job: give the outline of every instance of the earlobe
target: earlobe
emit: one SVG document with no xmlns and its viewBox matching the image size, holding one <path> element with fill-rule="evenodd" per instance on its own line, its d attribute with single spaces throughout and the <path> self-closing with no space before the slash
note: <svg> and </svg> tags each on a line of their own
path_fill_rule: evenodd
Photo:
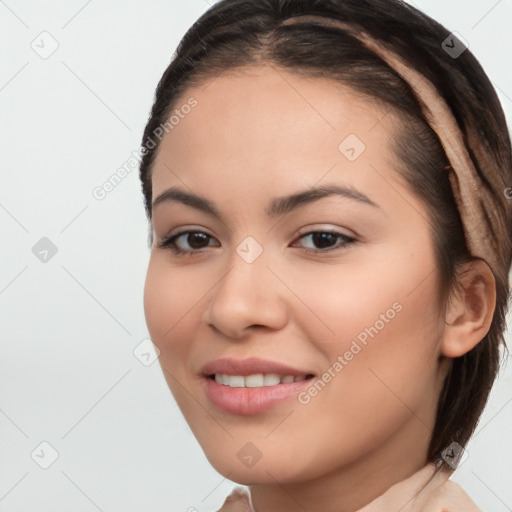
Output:
<svg viewBox="0 0 512 512">
<path fill-rule="evenodd" d="M 487 334 L 490 328 L 496 304 L 496 286 L 494 277 L 488 265 L 482 260 L 477 259 L 465 264 L 459 279 L 458 286 L 451 295 L 446 308 L 445 320 L 446 326 L 444 332 L 442 346 L 442 354 L 447 357 L 453 358 L 462 356 L 476 346 Z"/>
</svg>

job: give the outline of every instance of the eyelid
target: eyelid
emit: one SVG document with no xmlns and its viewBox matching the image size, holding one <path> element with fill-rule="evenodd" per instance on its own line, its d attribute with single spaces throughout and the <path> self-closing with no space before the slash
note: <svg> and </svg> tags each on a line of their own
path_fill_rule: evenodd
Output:
<svg viewBox="0 0 512 512">
<path fill-rule="evenodd" d="M 302 228 L 298 231 L 296 236 L 301 236 L 305 234 L 309 234 L 313 232 L 334 232 L 345 237 L 349 238 L 360 239 L 359 235 L 352 230 L 348 230 L 347 228 L 344 228 L 327 224 L 321 224 L 312 225 Z"/>
<path fill-rule="evenodd" d="M 203 251 L 201 250 L 184 250 L 180 249 L 176 250 L 176 248 L 174 241 L 182 236 L 193 233 L 198 233 L 206 235 L 210 239 L 216 240 L 216 237 L 203 228 L 195 227 L 181 226 L 177 232 L 173 233 L 172 231 L 165 235 L 157 238 L 157 243 L 158 247 L 174 249 L 176 252 L 191 253 L 198 253 Z"/>
<path fill-rule="evenodd" d="M 348 238 L 359 238 L 359 236 L 350 229 L 348 234 L 344 230 L 347 228 L 332 227 L 332 225 L 312 225 L 305 227 L 296 232 L 294 239 L 303 235 L 312 233 L 313 232 L 335 232 Z M 198 232 L 203 233 L 212 238 L 217 238 L 208 231 L 208 230 L 201 226 L 193 225 L 185 225 L 179 227 L 174 234 L 172 230 L 163 236 L 156 239 L 162 240 L 167 240 L 174 237 L 191 232 Z"/>
<path fill-rule="evenodd" d="M 214 240 L 217 238 L 201 228 L 193 228 L 182 226 L 177 233 L 171 233 L 158 239 L 158 247 L 172 251 L 177 256 L 181 257 L 198 255 L 205 252 L 209 245 L 210 240 Z M 343 240 L 332 246 L 325 248 L 313 249 L 301 247 L 304 253 L 318 255 L 324 255 L 328 253 L 337 253 L 359 242 L 358 236 L 347 235 L 337 228 L 329 227 L 330 228 L 320 227 L 315 228 L 311 227 L 301 229 L 294 238 L 291 247 L 295 247 L 300 240 L 318 233 L 327 233 L 333 235 L 334 237 Z M 206 235 L 209 244 L 198 249 L 182 249 L 176 244 L 175 240 L 179 239 L 180 237 L 195 233 Z"/>
<path fill-rule="evenodd" d="M 180 227 L 170 231 L 165 235 L 160 238 L 170 238 L 177 235 L 183 234 L 189 232 L 200 232 L 212 237 L 215 238 L 215 236 L 210 233 L 208 229 L 204 228 L 203 226 L 195 225 L 182 225 Z"/>
<path fill-rule="evenodd" d="M 348 249 L 349 246 L 359 243 L 359 239 L 353 235 L 348 235 L 337 229 L 333 228 L 312 228 L 314 229 L 309 229 L 304 232 L 299 234 L 291 246 L 295 247 L 298 242 L 306 237 L 311 236 L 317 233 L 328 233 L 342 240 L 333 246 L 322 249 L 312 249 L 301 247 L 304 252 L 308 254 L 318 255 L 337 254 L 341 251 Z"/>
</svg>

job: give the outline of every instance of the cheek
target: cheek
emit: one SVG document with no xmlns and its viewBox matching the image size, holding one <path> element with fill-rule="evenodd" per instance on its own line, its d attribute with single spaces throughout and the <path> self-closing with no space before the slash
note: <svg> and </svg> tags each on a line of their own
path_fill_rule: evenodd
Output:
<svg viewBox="0 0 512 512">
<path fill-rule="evenodd" d="M 144 287 L 144 310 L 146 322 L 152 341 L 158 348 L 160 352 L 158 360 L 168 386 L 181 411 L 187 420 L 190 416 L 190 396 L 184 391 L 183 386 L 188 387 L 191 371 L 189 364 L 192 346 L 186 334 L 196 331 L 198 323 L 197 314 L 194 314 L 194 306 L 198 305 L 207 288 L 197 284 L 198 280 L 191 279 L 187 272 L 179 271 L 174 271 L 160 254 L 152 254 L 150 259 Z"/>
<path fill-rule="evenodd" d="M 436 300 L 438 284 L 433 273 L 425 280 L 425 267 L 412 262 L 398 267 L 401 273 L 390 271 L 388 266 L 367 268 L 365 273 L 353 272 L 338 279 L 332 276 L 320 294 L 308 294 L 312 310 L 323 312 L 325 321 L 336 333 L 321 339 L 310 330 L 311 339 L 316 339 L 317 347 L 326 357 L 327 363 L 319 382 L 307 389 L 303 397 L 304 419 L 314 416 L 317 420 L 310 430 L 306 420 L 302 432 L 306 438 L 315 439 L 314 432 L 332 432 L 335 439 L 351 439 L 350 443 L 340 442 L 332 454 L 332 445 L 326 445 L 325 457 L 335 465 L 338 456 L 357 457 L 368 448 L 380 443 L 395 432 L 410 419 L 427 435 L 431 434 L 432 421 L 437 399 L 437 375 L 439 346 L 442 333 L 442 323 L 438 317 Z M 309 448 L 309 453 L 304 457 L 314 459 L 322 450 L 322 442 L 314 440 Z M 322 281 L 317 279 L 316 290 Z"/>
<path fill-rule="evenodd" d="M 313 341 L 330 362 L 350 348 L 354 340 L 362 347 L 371 346 L 386 347 L 375 356 L 387 362 L 391 360 L 398 362 L 397 357 L 422 357 L 431 350 L 441 332 L 442 324 L 438 315 L 436 298 L 439 284 L 436 278 L 434 255 L 423 253 L 422 258 L 413 257 L 395 249 L 394 252 L 372 261 L 363 257 L 358 261 L 348 261 L 340 266 L 313 265 L 307 271 L 287 276 L 287 282 L 294 282 L 294 293 L 306 303 L 309 309 L 302 315 L 294 314 L 294 321 L 299 322 L 306 339 Z"/>
<path fill-rule="evenodd" d="M 154 342 L 163 345 L 160 349 L 165 349 L 176 336 L 176 333 L 180 331 L 182 322 L 187 316 L 192 315 L 194 307 L 200 303 L 202 297 L 208 288 L 204 286 L 188 272 L 181 270 L 174 270 L 165 259 L 164 255 L 152 254 L 150 260 L 146 276 L 144 291 L 144 311 L 147 325 Z"/>
<path fill-rule="evenodd" d="M 159 265 L 155 264 L 153 259 L 151 259 L 147 271 L 144 289 L 144 312 L 147 326 L 153 342 L 162 350 L 161 344 L 167 330 L 171 325 L 166 318 L 166 312 L 173 310 L 169 308 L 173 301 L 172 295 L 164 291 L 169 290 L 168 285 L 168 278 L 158 270 Z"/>
<path fill-rule="evenodd" d="M 438 283 L 430 269 L 435 268 L 433 260 L 420 262 L 412 258 L 397 265 L 382 264 L 366 265 L 358 270 L 357 265 L 351 266 L 351 273 L 331 270 L 328 277 L 323 269 L 308 274 L 296 292 L 308 298 L 308 305 L 331 330 L 318 330 L 319 320 L 311 314 L 301 319 L 301 328 L 324 356 L 325 365 L 322 369 L 321 382 L 303 401 L 310 399 L 311 412 L 334 428 L 332 423 L 345 426 L 357 439 L 359 425 L 363 425 L 372 418 L 382 425 L 396 424 L 413 410 L 424 408 L 429 412 L 435 397 L 431 391 L 436 389 L 438 358 L 443 325 L 438 316 L 436 302 Z M 334 415 L 324 415 L 325 407 L 333 407 Z"/>
<path fill-rule="evenodd" d="M 156 258 L 152 255 L 149 263 L 144 290 L 144 310 L 146 323 L 151 339 L 160 352 L 158 360 L 169 387 L 178 404 L 182 401 L 179 396 L 179 383 L 183 382 L 190 370 L 188 365 L 190 346 L 187 342 L 187 338 L 183 333 L 197 328 L 197 319 L 194 319 L 194 306 L 205 292 L 200 290 L 196 294 L 194 288 L 194 280 L 184 279 L 183 272 L 174 272 L 159 254 Z"/>
</svg>

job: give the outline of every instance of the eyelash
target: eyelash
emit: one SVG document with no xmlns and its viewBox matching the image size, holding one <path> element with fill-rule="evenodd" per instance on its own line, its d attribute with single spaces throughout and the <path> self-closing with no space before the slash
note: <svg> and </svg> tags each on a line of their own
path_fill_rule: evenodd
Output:
<svg viewBox="0 0 512 512">
<path fill-rule="evenodd" d="M 204 234 L 211 240 L 213 237 L 204 232 L 197 230 L 186 230 L 188 231 L 183 231 L 169 237 L 165 237 L 159 240 L 158 246 L 162 248 L 170 249 L 174 254 L 182 256 L 189 256 L 201 252 L 203 248 L 194 250 L 185 250 L 180 248 L 176 245 L 175 240 L 184 235 L 193 234 Z M 344 240 L 339 247 L 334 246 L 327 249 L 305 249 L 305 253 L 311 253 L 315 254 L 328 252 L 342 249 L 357 242 L 355 238 L 350 237 L 334 230 L 319 230 L 315 231 L 311 231 L 303 234 L 299 237 L 299 240 L 307 236 L 315 234 L 323 234 L 328 233 Z"/>
</svg>

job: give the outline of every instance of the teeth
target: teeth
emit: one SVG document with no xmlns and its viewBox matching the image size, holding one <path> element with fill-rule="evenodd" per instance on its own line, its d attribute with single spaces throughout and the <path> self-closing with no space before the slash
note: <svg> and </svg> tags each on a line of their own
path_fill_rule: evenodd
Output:
<svg viewBox="0 0 512 512">
<path fill-rule="evenodd" d="M 228 385 L 231 387 L 244 387 L 245 385 L 245 380 L 243 376 L 229 376 Z"/>
<path fill-rule="evenodd" d="M 250 375 L 245 377 L 245 387 L 260 387 L 264 386 L 264 382 L 265 378 L 264 378 L 263 374 L 253 374 L 255 375 Z"/>
<path fill-rule="evenodd" d="M 280 376 L 276 374 L 268 374 L 264 376 L 264 383 L 263 381 L 264 386 L 271 386 L 279 384 L 281 380 Z"/>
<path fill-rule="evenodd" d="M 291 375 L 281 376 L 277 374 L 254 374 L 246 376 L 238 376 L 223 374 L 215 374 L 215 381 L 220 384 L 236 388 L 245 387 L 250 388 L 272 386 L 282 383 L 290 383 L 305 380 L 305 375 L 295 377 Z"/>
</svg>

